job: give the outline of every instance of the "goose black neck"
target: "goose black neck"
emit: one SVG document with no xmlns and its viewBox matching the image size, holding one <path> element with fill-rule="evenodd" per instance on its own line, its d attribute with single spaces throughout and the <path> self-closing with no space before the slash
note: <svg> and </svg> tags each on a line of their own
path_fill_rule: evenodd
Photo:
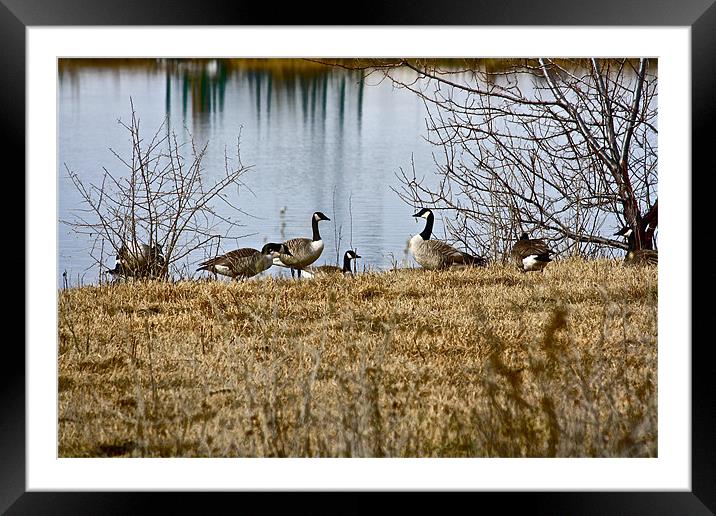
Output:
<svg viewBox="0 0 716 516">
<path fill-rule="evenodd" d="M 432 233 L 433 226 L 434 222 L 434 216 L 432 212 L 429 212 L 426 220 L 426 224 L 424 230 L 420 234 L 423 240 L 429 240 Z"/>
<path fill-rule="evenodd" d="M 314 216 L 312 219 L 312 224 L 313 238 L 312 236 L 313 241 L 317 241 L 322 239 L 321 238 L 319 231 L 318 225 L 318 221 Z"/>
<path fill-rule="evenodd" d="M 344 256 L 343 266 L 343 270 L 342 270 L 344 273 L 348 272 L 352 272 L 351 267 L 350 261 L 351 259 L 348 254 L 347 252 Z"/>
</svg>

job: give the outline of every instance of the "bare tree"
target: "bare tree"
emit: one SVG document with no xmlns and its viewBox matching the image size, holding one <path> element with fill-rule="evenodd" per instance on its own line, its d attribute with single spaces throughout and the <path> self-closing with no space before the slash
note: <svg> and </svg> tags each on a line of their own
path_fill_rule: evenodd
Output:
<svg viewBox="0 0 716 516">
<path fill-rule="evenodd" d="M 395 190 L 406 203 L 445 210 L 454 217 L 444 219 L 452 237 L 473 251 L 503 258 L 521 231 L 537 231 L 559 251 L 592 256 L 613 248 L 627 249 L 627 243 L 614 237 L 614 228 L 629 226 L 634 230 L 636 248 L 653 248 L 657 217 L 657 61 L 645 59 L 566 60 L 544 59 L 504 60 L 496 67 L 483 61 L 467 60 L 457 68 L 454 60 L 445 67 L 434 59 L 373 62 L 372 74 L 381 73 L 397 86 L 412 91 L 422 99 L 427 109 L 427 139 L 436 146 L 434 176 L 419 176 L 413 165 L 412 171 L 400 170 L 401 188 Z"/>
<path fill-rule="evenodd" d="M 123 274 L 138 277 L 168 278 L 173 265 L 195 251 L 217 246 L 222 238 L 233 238 L 215 231 L 220 227 L 225 231 L 238 227 L 237 223 L 217 213 L 213 205 L 214 201 L 222 201 L 237 209 L 228 199 L 226 189 L 231 185 L 241 185 L 240 178 L 249 168 L 242 164 L 240 156 L 240 134 L 237 140 L 236 157 L 233 163 L 225 149 L 225 174 L 211 185 L 205 185 L 202 163 L 207 151 L 208 142 L 199 147 L 190 134 L 187 143 L 179 143 L 175 132 L 169 131 L 165 120 L 148 141 L 143 138 L 140 129 L 140 120 L 130 99 L 131 120 L 128 124 L 119 120 L 119 124 L 129 132 L 131 140 L 131 155 L 124 157 L 114 150 L 110 149 L 127 173 L 112 173 L 105 168 L 100 185 L 86 182 L 65 164 L 68 175 L 81 197 L 84 207 L 74 211 L 74 220 L 63 221 L 79 233 L 88 235 L 95 241 L 89 253 L 99 266 L 103 268 L 107 242 L 121 262 L 114 270 Z"/>
</svg>

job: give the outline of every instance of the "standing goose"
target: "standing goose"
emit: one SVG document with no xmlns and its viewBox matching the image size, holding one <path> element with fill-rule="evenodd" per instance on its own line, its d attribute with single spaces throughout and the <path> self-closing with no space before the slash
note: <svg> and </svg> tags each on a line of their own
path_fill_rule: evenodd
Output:
<svg viewBox="0 0 716 516">
<path fill-rule="evenodd" d="M 318 275 L 334 274 L 341 273 L 345 275 L 352 275 L 351 260 L 362 257 L 358 255 L 352 250 L 348 250 L 344 255 L 343 268 L 331 265 L 325 265 L 317 267 L 309 267 L 304 270 L 304 274 L 308 274 L 311 277 Z"/>
<path fill-rule="evenodd" d="M 516 266 L 523 272 L 542 270 L 551 260 L 550 255 L 554 254 L 543 240 L 539 239 L 530 239 L 525 231 L 523 232 L 519 239 L 514 245 L 511 251 L 511 258 Z"/>
<path fill-rule="evenodd" d="M 217 274 L 221 274 L 235 279 L 239 278 L 243 280 L 254 276 L 270 268 L 273 263 L 274 258 L 280 253 L 291 254 L 285 245 L 277 243 L 266 243 L 260 251 L 252 248 L 241 248 L 213 258 L 201 263 L 197 271 L 205 270 Z"/>
<path fill-rule="evenodd" d="M 650 249 L 635 249 L 636 243 L 632 227 L 626 226 L 613 235 L 616 236 L 623 236 L 627 238 L 628 242 L 628 251 L 624 259 L 624 265 L 658 265 L 658 251 Z"/>
<path fill-rule="evenodd" d="M 290 268 L 292 277 L 294 277 L 294 270 L 298 270 L 298 278 L 300 278 L 302 269 L 303 269 L 317 260 L 325 247 L 319 232 L 318 223 L 323 220 L 330 221 L 328 217 L 321 212 L 315 212 L 312 217 L 312 238 L 296 238 L 288 240 L 283 243 L 291 253 L 282 253 L 273 260 L 274 265 Z"/>
<path fill-rule="evenodd" d="M 434 221 L 434 216 L 431 210 L 427 208 L 423 208 L 412 216 L 426 219 L 426 224 L 424 230 L 420 233 L 413 236 L 409 242 L 409 248 L 418 264 L 427 269 L 439 269 L 454 266 L 484 266 L 488 262 L 485 258 L 470 255 L 456 249 L 443 241 L 430 239 L 432 232 Z"/>
</svg>

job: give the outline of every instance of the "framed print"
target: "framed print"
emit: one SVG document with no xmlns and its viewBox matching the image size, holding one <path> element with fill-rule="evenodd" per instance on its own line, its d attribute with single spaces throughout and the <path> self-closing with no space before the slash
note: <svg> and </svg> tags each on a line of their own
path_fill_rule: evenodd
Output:
<svg viewBox="0 0 716 516">
<path fill-rule="evenodd" d="M 118 491 L 397 490 L 478 491 L 478 496 L 502 498 L 516 493 L 490 493 L 491 491 L 520 491 L 515 499 L 534 512 L 708 514 L 716 505 L 710 479 L 714 477 L 714 450 L 710 443 L 714 428 L 709 369 L 697 291 L 709 284 L 690 281 L 699 264 L 709 258 L 699 247 L 709 202 L 698 202 L 692 192 L 710 192 L 701 182 L 711 174 L 692 174 L 690 168 L 707 171 L 711 164 L 703 162 L 714 134 L 711 67 L 716 9 L 708 2 L 689 2 L 674 8 L 603 3 L 599 10 L 571 7 L 567 12 L 556 2 L 539 8 L 511 5 L 381 7 L 354 20 L 357 26 L 274 26 L 289 14 L 279 13 L 275 21 L 259 8 L 187 3 L 181 11 L 174 1 L 169 9 L 135 9 L 128 5 L 4 1 L 0 8 L 5 73 L 1 80 L 8 149 L 19 148 L 24 134 L 26 169 L 26 353 L 9 363 L 18 364 L 14 375 L 3 376 L 2 509 L 11 513 L 76 511 L 78 507 L 95 512 L 133 508 L 137 503 Z M 406 257 L 377 265 L 382 271 L 413 274 L 414 263 L 429 270 L 436 259 L 424 242 L 442 242 L 435 247 L 470 269 L 519 252 L 519 243 L 535 246 L 518 259 L 522 271 L 501 269 L 497 278 L 480 277 L 481 271 L 446 280 L 463 289 L 465 283 L 497 282 L 508 288 L 529 281 L 530 293 L 549 303 L 552 317 L 538 323 L 539 331 L 554 336 L 578 302 L 563 309 L 543 280 L 560 270 L 549 254 L 567 255 L 544 221 L 546 203 L 508 230 L 517 244 L 498 250 L 499 244 L 480 246 L 480 235 L 455 242 L 431 227 L 449 227 L 439 211 L 451 200 L 452 190 L 431 190 L 419 182 L 420 171 L 436 168 L 449 176 L 452 166 L 462 171 L 451 187 L 457 187 L 471 168 L 455 158 L 463 147 L 449 147 L 443 144 L 456 137 L 440 133 L 461 117 L 445 121 L 443 112 L 430 111 L 427 121 L 412 105 L 452 110 L 452 114 L 475 108 L 458 96 L 431 97 L 413 82 L 390 73 L 394 56 L 422 77 L 453 87 L 455 79 L 437 68 L 432 75 L 409 59 L 535 57 L 521 73 L 538 72 L 547 80 L 540 87 L 553 91 L 562 91 L 551 83 L 572 70 L 557 59 L 566 58 L 623 57 L 622 66 L 631 66 L 635 83 L 594 85 L 595 92 L 643 90 L 636 86 L 644 76 L 645 106 L 639 112 L 644 131 L 632 130 L 630 94 L 612 101 L 617 115 L 617 139 L 639 139 L 639 160 L 645 175 L 639 186 L 649 200 L 662 193 L 661 260 L 658 270 L 650 269 L 654 282 L 634 287 L 659 305 L 649 306 L 653 339 L 626 336 L 619 343 L 644 350 L 658 335 L 658 362 L 653 381 L 638 384 L 634 391 L 658 394 L 658 406 L 640 393 L 651 411 L 611 443 L 601 442 L 606 451 L 588 453 L 589 426 L 570 435 L 571 444 L 562 444 L 547 429 L 566 430 L 549 418 L 556 410 L 547 395 L 533 398 L 525 391 L 516 404 L 537 401 L 534 420 L 492 411 L 447 410 L 454 422 L 443 424 L 438 413 L 462 402 L 459 395 L 446 404 L 421 388 L 439 368 L 430 365 L 434 352 L 429 350 L 441 333 L 449 335 L 450 343 L 461 340 L 450 333 L 459 321 L 434 319 L 412 327 L 420 304 L 406 309 L 404 304 L 424 299 L 425 306 L 446 301 L 426 297 L 445 277 L 431 271 L 427 281 L 399 291 L 391 316 L 388 301 L 385 314 L 352 312 L 339 320 L 315 319 L 316 310 L 330 310 L 349 299 L 360 306 L 379 306 L 395 287 L 395 281 L 360 285 L 357 289 L 329 286 L 322 293 L 320 308 L 293 303 L 285 293 L 322 272 L 315 266 L 329 262 L 302 263 L 286 257 L 330 251 L 346 281 L 360 280 L 358 259 L 377 264 L 384 245 L 379 217 L 359 218 L 371 199 L 352 184 L 351 174 L 362 174 L 359 180 L 370 181 L 366 171 L 386 167 L 391 176 L 404 177 L 393 189 L 425 227 L 404 246 Z M 259 232 L 249 221 L 230 227 L 239 235 L 230 245 L 223 242 L 209 224 L 195 233 L 207 237 L 172 262 L 171 253 L 187 243 L 179 233 L 174 240 L 151 240 L 168 232 L 156 225 L 160 213 L 163 215 L 197 196 L 191 216 L 195 229 L 203 220 L 222 225 L 231 221 L 207 201 L 227 201 L 246 188 L 257 200 L 254 206 L 270 206 L 271 217 L 287 222 L 287 237 L 278 221 L 271 240 L 264 234 L 248 249 L 243 243 Z M 62 206 L 64 194 L 46 186 L 51 182 L 39 170 L 52 170 L 55 182 L 62 170 L 76 187 L 73 193 L 94 208 L 101 222 L 73 219 L 74 226 L 101 246 L 118 235 L 120 242 L 109 249 L 93 247 L 98 275 L 87 280 L 64 264 L 60 238 L 50 234 L 47 207 L 55 225 L 69 220 Z M 141 181 L 127 189 L 108 166 L 101 177 L 116 202 L 110 223 L 102 217 L 109 213 L 92 204 L 93 190 L 106 202 L 104 187 L 96 189 L 73 172 L 73 168 L 90 147 L 111 147 L 113 156 L 133 174 L 141 169 L 145 185 L 180 181 L 188 197 L 165 202 L 163 195 L 136 200 Z M 312 154 L 311 139 L 295 146 L 288 157 L 274 148 L 267 150 L 263 167 L 304 167 L 311 184 L 286 177 L 288 208 L 270 197 L 276 186 L 254 187 L 242 177 L 251 177 L 251 167 L 244 164 L 256 159 L 262 133 L 275 120 L 287 120 L 283 135 L 285 146 L 300 141 L 303 134 L 321 138 L 331 150 L 326 164 Z M 275 77 L 291 75 L 282 59 L 302 59 L 306 66 L 330 65 L 362 75 L 383 58 L 385 92 L 394 88 L 417 94 L 413 104 L 399 105 L 394 97 L 377 99 L 379 80 L 357 89 L 342 76 L 287 80 L 289 88 Z M 135 276 L 169 274 L 163 265 L 175 262 L 206 294 L 195 305 L 176 303 L 169 309 L 159 300 L 163 296 L 190 299 L 193 293 L 146 291 L 138 303 L 131 292 Z M 407 134 L 407 129 L 389 124 L 400 113 L 440 140 L 446 159 L 431 152 L 429 147 L 418 147 L 404 163 L 370 160 L 394 145 L 392 137 Z M 622 214 L 627 224 L 615 238 L 625 252 L 656 251 L 642 239 L 655 239 L 656 202 L 650 202 L 636 215 Z M 497 170 L 482 193 L 492 199 L 504 170 L 519 171 L 522 165 L 531 171 L 549 169 L 555 162 L 515 156 L 520 143 L 478 160 L 482 170 Z M 465 440 L 463 426 L 509 419 L 506 428 L 523 427 L 526 436 L 542 432 L 546 436 L 542 447 L 511 446 L 510 441 L 483 430 L 484 442 L 502 444 L 488 447 Z M 321 349 L 329 352 L 322 356 L 299 339 L 286 341 L 288 335 L 305 335 L 301 322 L 328 336 L 337 328 L 356 328 L 356 345 Z M 450 352 L 463 353 L 464 372 L 444 393 L 480 387 L 480 396 L 504 396 L 491 390 L 483 368 L 470 366 L 469 348 L 455 345 Z M 145 59 L 127 91 L 121 85 L 129 75 L 103 83 L 106 74 L 86 74 L 81 61 L 93 57 L 101 67 L 118 58 L 135 63 Z M 106 439 L 101 429 L 81 423 L 82 399 L 117 424 L 132 427 L 132 438 Z M 102 92 L 118 87 L 127 108 L 112 107 L 123 133 L 105 137 L 103 127 L 91 119 L 109 102 Z M 249 153 L 233 153 L 226 140 L 219 160 L 209 148 L 207 158 L 202 142 L 218 125 L 231 124 L 237 131 L 237 147 Z M 97 353 L 89 336 L 111 345 L 132 342 L 111 317 L 142 323 L 132 330 L 146 337 L 136 349 L 128 345 L 112 356 Z M 70 299 L 62 291 L 85 281 L 103 286 L 114 300 L 127 288 L 128 299 L 107 308 L 108 299 Z M 216 325 L 203 327 L 182 350 L 181 333 L 161 336 L 180 320 L 196 320 L 197 313 L 216 315 Z M 426 424 L 402 431 L 400 424 L 389 421 L 407 413 L 401 404 L 425 395 L 434 408 L 420 413 Z M 235 409 L 239 398 L 252 406 L 265 406 L 246 418 L 257 423 L 241 428 L 243 442 L 234 442 L 221 428 L 237 428 Z M 130 227 L 136 228 L 136 210 L 147 208 L 145 243 L 125 232 L 106 229 L 127 220 L 125 210 L 132 212 Z M 300 435 L 280 429 L 288 410 L 301 422 L 314 417 L 328 430 L 323 436 L 313 427 Z M 318 365 L 337 353 L 358 372 L 340 375 Z M 395 334 L 397 346 L 411 346 L 407 361 L 382 362 Z M 89 116 L 73 100 L 82 94 L 81 81 L 95 81 Z M 88 315 L 68 323 L 59 304 L 86 303 Z M 226 300 L 218 289 L 217 276 L 246 278 Z M 254 71 L 256 62 L 273 58 L 280 69 L 270 82 Z M 216 184 L 192 183 L 192 171 L 221 168 Z M 167 397 L 160 382 L 178 381 L 177 392 L 185 387 L 188 377 L 197 381 L 190 393 Z M 508 370 L 506 386 L 522 369 L 499 357 L 490 362 L 493 370 Z M 534 187 L 512 211 L 526 213 L 546 187 Z M 214 350 L 212 336 L 225 330 L 238 333 L 233 345 Z M 614 361 L 620 379 L 630 383 L 633 354 Z M 103 383 L 57 403 L 58 391 L 74 392 L 74 386 L 101 378 Z M 293 220 L 296 205 L 309 212 L 313 238 L 306 238 L 303 249 L 293 236 L 308 236 L 307 224 L 299 215 Z M 233 111 L 239 102 L 257 107 L 250 127 Z M 284 274 L 271 288 L 248 278 L 271 268 L 267 274 Z M 266 321 L 277 313 L 291 313 L 296 325 L 288 332 L 277 323 Z M 617 410 L 622 400 L 607 396 L 607 402 L 592 415 L 597 425 L 605 424 L 599 410 Z M 634 307 L 619 312 L 623 330 L 642 317 Z M 544 176 L 543 183 L 554 189 L 568 189 L 575 179 L 562 177 L 561 187 L 554 175 Z M 307 402 L 356 407 L 354 418 Z M 473 124 L 472 130 L 483 137 L 515 140 L 512 133 L 490 132 Z M 272 357 L 271 345 L 278 339 L 293 350 L 280 360 Z M 473 305 L 499 339 L 499 323 L 490 326 L 490 308 L 483 304 Z M 163 132 L 162 117 L 186 116 L 172 127 L 181 135 Z M 525 116 L 525 131 L 548 131 L 548 114 L 540 128 L 533 128 L 534 111 Z M 303 408 L 277 409 L 276 400 L 304 399 Z M 107 404 L 100 393 L 110 382 L 122 391 Z M 488 73 L 497 82 L 479 91 L 479 99 L 490 93 L 503 75 L 500 69 Z M 139 150 L 127 159 L 118 146 L 127 139 Z M 591 275 L 584 288 L 609 300 Z M 528 82 L 511 89 L 508 79 L 500 98 L 524 91 Z M 242 74 L 247 94 L 237 92 L 231 73 Z M 600 157 L 605 148 L 593 144 L 584 163 Z M 384 373 L 381 363 L 396 378 L 381 385 L 373 379 Z M 579 339 L 562 331 L 562 353 Z M 163 361 L 163 370 L 182 371 L 184 376 L 162 377 L 156 361 Z M 433 434 L 435 448 L 426 449 L 417 435 Z M 150 417 L 175 422 L 160 428 L 147 426 Z M 628 225 L 645 221 L 634 244 Z M 547 356 L 539 367 L 558 359 L 544 337 Z M 67 360 L 58 362 L 57 350 L 77 357 L 67 370 Z M 546 229 L 538 234 L 548 245 L 533 236 L 518 237 L 535 227 Z M 250 259 L 250 273 L 238 269 L 236 258 Z M 270 398 L 254 398 L 250 386 L 270 392 Z M 487 334 L 478 324 L 470 335 L 479 335 L 488 348 Z M 482 110 L 480 120 L 494 122 L 500 115 Z M 633 282 L 641 278 L 620 262 L 617 264 Z M 559 374 L 583 378 L 581 371 L 566 367 Z M 367 134 L 372 152 L 355 146 Z M 316 381 L 335 386 L 335 390 L 313 390 Z M 217 381 L 208 373 L 225 370 L 226 381 Z M 166 74 L 152 75 L 157 66 L 174 67 Z M 588 245 L 604 243 L 592 234 L 583 240 Z M 229 69 L 228 59 L 251 61 Z M 119 283 L 118 289 L 101 279 L 103 274 Z M 572 90 L 575 97 L 588 96 L 579 86 Z M 183 213 L 164 228 L 177 228 Z M 174 318 L 162 327 L 164 310 Z M 585 125 L 575 109 L 573 124 Z M 656 183 L 656 154 L 662 159 Z M 399 272 L 401 263 L 410 263 L 408 272 Z M 403 317 L 404 342 L 397 329 Z M 330 169 L 342 180 L 331 183 Z M 249 26 L 270 19 L 271 26 Z M 533 55 L 536 51 L 553 58 L 546 60 Z M 611 384 L 605 379 L 600 385 L 607 392 Z M 235 241 L 241 252 L 229 254 Z M 82 329 L 102 320 L 91 332 Z M 599 305 L 606 315 L 610 302 Z M 92 306 L 103 307 L 99 313 L 90 312 Z M 596 58 L 588 65 L 600 70 Z M 520 197 L 513 185 L 507 192 Z M 205 369 L 200 360 L 214 361 Z"/>
</svg>

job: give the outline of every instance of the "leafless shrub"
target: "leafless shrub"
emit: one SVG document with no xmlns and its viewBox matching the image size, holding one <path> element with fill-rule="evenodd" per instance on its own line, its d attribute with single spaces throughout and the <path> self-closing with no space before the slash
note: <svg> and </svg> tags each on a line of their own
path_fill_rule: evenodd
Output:
<svg viewBox="0 0 716 516">
<path fill-rule="evenodd" d="M 655 61 L 626 59 L 584 60 L 511 60 L 498 70 L 469 61 L 460 69 L 442 66 L 434 60 L 408 60 L 386 64 L 375 63 L 371 74 L 382 73 L 396 85 L 415 93 L 424 101 L 427 111 L 427 139 L 436 146 L 435 175 L 402 170 L 397 174 L 403 186 L 396 190 L 405 203 L 447 210 L 446 225 L 451 236 L 473 252 L 486 253 L 494 259 L 502 258 L 522 231 L 534 231 L 551 242 L 556 251 L 592 256 L 608 253 L 610 249 L 627 249 L 627 243 L 613 238 L 614 227 L 630 226 L 636 234 L 636 248 L 653 248 L 657 217 L 657 77 Z"/>
<path fill-rule="evenodd" d="M 166 119 L 148 140 L 140 129 L 140 120 L 130 98 L 131 116 L 129 123 L 119 120 L 119 124 L 129 133 L 131 141 L 131 154 L 125 156 L 110 148 L 127 173 L 114 173 L 105 168 L 99 185 L 85 181 L 65 163 L 65 170 L 80 195 L 84 206 L 73 212 L 74 220 L 64 221 L 79 234 L 88 235 L 94 243 L 89 252 L 102 271 L 107 252 L 105 242 L 121 260 L 120 274 L 141 277 L 168 278 L 178 262 L 193 252 L 218 245 L 221 238 L 232 238 L 226 234 L 239 226 L 237 222 L 220 215 L 215 209 L 213 203 L 219 200 L 235 208 L 229 200 L 226 191 L 229 186 L 241 184 L 240 177 L 250 168 L 242 164 L 240 154 L 240 134 L 237 140 L 236 155 L 233 163 L 225 150 L 225 175 L 212 184 L 206 184 L 203 175 L 203 162 L 209 144 L 199 145 L 190 134 L 188 142 L 180 143 L 175 132 L 168 130 Z"/>
</svg>

